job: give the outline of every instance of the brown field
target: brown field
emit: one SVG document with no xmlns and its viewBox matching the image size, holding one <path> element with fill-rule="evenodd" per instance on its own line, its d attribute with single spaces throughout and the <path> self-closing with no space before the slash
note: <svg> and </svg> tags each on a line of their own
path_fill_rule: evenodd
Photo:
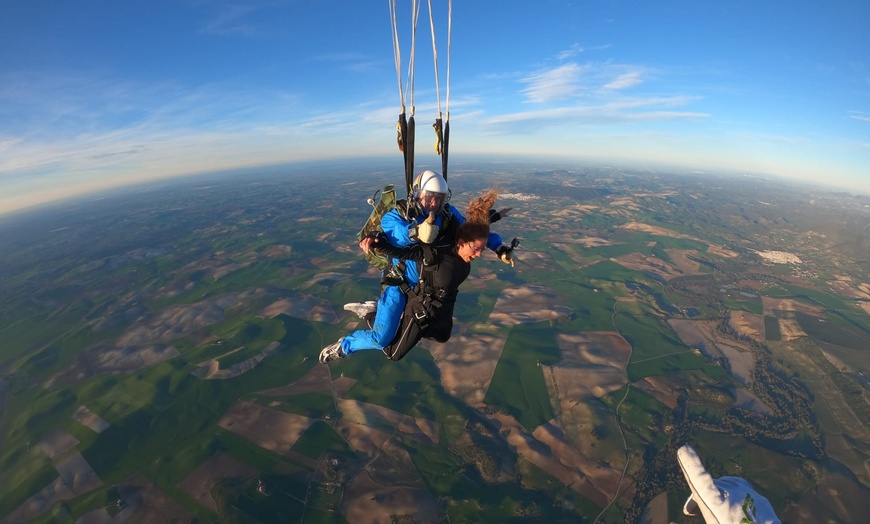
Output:
<svg viewBox="0 0 870 524">
<path fill-rule="evenodd" d="M 750 383 L 754 366 L 754 358 L 747 344 L 724 338 L 716 332 L 716 321 L 710 321 L 679 319 L 671 319 L 667 321 L 686 345 L 699 347 L 703 353 L 712 358 L 723 356 L 728 359 L 732 375 L 745 383 Z"/>
<path fill-rule="evenodd" d="M 623 207 L 633 211 L 639 211 L 641 208 L 633 198 L 616 198 L 610 202 L 608 207 L 602 210 L 604 212 L 608 214 L 620 214 L 628 216 L 633 216 L 630 214 L 620 213 L 616 213 L 613 208 Z"/>
<path fill-rule="evenodd" d="M 259 391 L 258 394 L 269 396 L 283 396 L 322 391 L 328 391 L 330 388 L 331 379 L 328 366 L 319 365 L 311 368 L 311 370 L 298 380 L 286 386 L 265 390 Z"/>
<path fill-rule="evenodd" d="M 232 261 L 225 258 L 223 253 L 219 252 L 203 257 L 188 264 L 180 269 L 179 273 L 185 275 L 195 271 L 201 271 L 206 279 L 217 280 L 238 270 L 248 267 L 255 262 L 257 255 L 253 253 L 246 254 L 246 260 L 239 262 Z M 185 276 L 167 284 L 155 293 L 157 298 L 167 298 L 179 295 L 194 288 L 197 284 Z"/>
<path fill-rule="evenodd" d="M 488 323 L 499 326 L 512 326 L 524 323 L 531 323 L 555 319 L 568 315 L 572 311 L 570 307 L 556 304 L 565 303 L 562 297 L 543 285 L 533 284 L 517 288 L 505 289 L 499 297 L 489 318 Z"/>
<path fill-rule="evenodd" d="M 584 247 L 595 247 L 615 244 L 614 242 L 601 238 L 589 236 L 587 237 L 582 237 L 577 240 L 577 243 L 581 244 Z"/>
<path fill-rule="evenodd" d="M 337 398 L 343 397 L 346 392 L 356 383 L 356 380 L 348 377 L 340 377 L 332 380 L 332 385 L 333 395 Z"/>
<path fill-rule="evenodd" d="M 626 229 L 640 231 L 652 234 L 653 235 L 687 239 L 705 243 L 707 243 L 695 237 L 667 229 L 638 222 L 630 222 L 619 227 Z"/>
<path fill-rule="evenodd" d="M 84 425 L 96 433 L 100 433 L 110 427 L 108 423 L 100 417 L 87 408 L 86 406 L 82 405 L 73 413 L 72 418 L 78 422 Z"/>
<path fill-rule="evenodd" d="M 711 244 L 705 241 L 693 236 L 680 233 L 667 229 L 637 222 L 631 222 L 620 227 L 628 229 L 646 232 L 654 235 L 693 240 L 699 242 L 706 244 L 708 247 L 707 251 L 708 253 L 726 258 L 736 258 L 740 254 L 721 246 Z"/>
<path fill-rule="evenodd" d="M 226 309 L 242 307 L 263 298 L 267 292 L 263 289 L 255 288 L 243 292 L 229 293 L 191 304 L 174 305 L 141 317 L 117 339 L 99 344 L 79 353 L 70 366 L 47 381 L 45 387 L 70 384 L 101 373 L 131 373 L 178 356 L 177 350 L 168 344 L 176 338 L 194 336 L 204 328 L 222 321 Z"/>
<path fill-rule="evenodd" d="M 489 416 L 498 426 L 501 437 L 523 457 L 600 507 L 604 507 L 615 492 L 622 472 L 611 469 L 602 469 L 568 442 L 561 427 L 555 421 L 536 428 L 533 434 L 529 434 L 513 417 L 502 413 L 497 413 Z M 634 493 L 634 485 L 629 479 L 624 479 L 619 497 L 625 501 L 630 501 Z"/>
<path fill-rule="evenodd" d="M 630 345 L 618 332 L 584 332 L 571 334 L 560 333 L 557 340 L 563 360 L 557 366 L 549 367 L 545 371 L 545 377 L 556 393 L 555 397 L 564 411 L 572 404 L 590 396 L 598 398 L 622 387 L 628 382 L 625 367 L 631 351 Z"/>
<path fill-rule="evenodd" d="M 647 377 L 633 384 L 663 404 L 672 409 L 676 409 L 679 396 L 679 391 L 663 380 L 659 377 Z"/>
<path fill-rule="evenodd" d="M 815 397 L 816 413 L 820 427 L 825 432 L 825 451 L 829 456 L 845 465 L 866 485 L 870 485 L 870 470 L 857 463 L 856 454 L 870 458 L 870 431 L 849 407 L 840 391 L 827 374 L 821 369 L 802 351 L 795 350 L 799 345 L 810 342 L 801 341 L 793 343 L 772 344 L 776 355 L 786 359 L 797 365 L 805 382 Z"/>
<path fill-rule="evenodd" d="M 440 433 L 440 426 L 435 422 L 402 414 L 386 407 L 354 400 L 337 400 L 338 410 L 342 413 L 341 420 L 350 423 L 360 424 L 375 428 L 383 428 L 397 432 L 404 438 L 409 438 L 430 446 L 438 445 Z"/>
<path fill-rule="evenodd" d="M 552 243 L 551 246 L 557 250 L 567 255 L 575 265 L 576 268 L 584 267 L 593 263 L 596 259 L 596 257 L 587 257 L 576 251 L 571 244 L 559 243 Z"/>
<path fill-rule="evenodd" d="M 781 299 L 764 296 L 761 296 L 765 315 L 776 316 L 773 310 L 788 311 L 798 311 L 809 315 L 816 316 L 820 315 L 823 310 L 821 307 L 807 304 L 791 299 Z"/>
<path fill-rule="evenodd" d="M 393 486 L 398 485 L 424 488 L 425 484 L 414 464 L 407 450 L 399 436 L 393 435 L 384 443 L 379 452 L 365 467 L 371 479 L 383 486 Z"/>
<path fill-rule="evenodd" d="M 117 340 L 117 346 L 140 346 L 157 342 L 169 343 L 173 340 L 190 334 L 202 328 L 218 323 L 223 320 L 224 314 L 227 309 L 250 303 L 266 294 L 266 290 L 255 288 L 243 292 L 229 293 L 191 304 L 169 306 L 138 322 Z"/>
<path fill-rule="evenodd" d="M 345 420 L 340 418 L 337 423 L 335 429 L 348 443 L 355 451 L 365 454 L 370 460 L 376 457 L 380 451 L 382 447 L 390 437 L 389 433 L 364 425 Z"/>
<path fill-rule="evenodd" d="M 640 524 L 667 524 L 670 522 L 668 518 L 668 497 L 666 492 L 662 492 L 651 500 L 644 510 L 640 520 Z"/>
<path fill-rule="evenodd" d="M 870 314 L 870 302 L 858 302 L 857 305 L 863 309 L 869 316 Z"/>
<path fill-rule="evenodd" d="M 731 311 L 730 322 L 731 327 L 740 335 L 744 335 L 759 341 L 764 341 L 764 319 L 763 315 L 755 314 L 740 310 Z"/>
<path fill-rule="evenodd" d="M 723 247 L 711 244 L 708 244 L 708 253 L 719 256 L 725 258 L 736 258 L 740 255 L 736 252 Z"/>
<path fill-rule="evenodd" d="M 238 376 L 252 369 L 266 358 L 281 345 L 279 342 L 272 342 L 259 353 L 242 362 L 236 364 L 226 369 L 219 369 L 219 363 L 218 359 L 212 359 L 198 364 L 196 369 L 192 374 L 206 380 L 212 379 L 219 380 L 230 379 Z M 226 356 L 235 352 L 243 348 L 239 348 L 221 356 Z"/>
<path fill-rule="evenodd" d="M 454 335 L 447 344 L 440 344 L 425 339 L 420 346 L 430 351 L 441 374 L 441 382 L 446 392 L 473 406 L 480 404 L 483 400 L 504 347 L 506 338 L 486 335 Z"/>
<path fill-rule="evenodd" d="M 745 279 L 744 280 L 740 280 L 734 285 L 738 289 L 748 289 L 754 291 L 759 291 L 763 288 L 765 284 L 763 282 Z"/>
<path fill-rule="evenodd" d="M 597 399 L 624 386 L 628 382 L 625 366 L 632 347 L 616 332 L 584 332 L 582 333 L 560 334 L 557 339 L 562 358 L 558 365 L 544 367 L 544 378 L 559 421 L 568 431 L 567 439 L 580 449 L 588 458 L 597 457 L 603 459 L 609 454 L 609 448 L 593 445 L 596 438 L 590 435 L 594 424 L 602 417 L 609 418 L 609 414 L 596 413 L 593 405 L 601 404 Z"/>
<path fill-rule="evenodd" d="M 221 278 L 238 270 L 243 269 L 251 265 L 254 261 L 248 261 L 241 263 L 222 263 L 218 265 L 212 270 L 210 275 L 214 280 L 218 280 Z"/>
<path fill-rule="evenodd" d="M 564 234 L 563 233 L 546 235 L 541 239 L 548 243 L 553 245 L 564 244 L 577 244 L 586 247 L 595 247 L 615 244 L 613 242 L 606 239 L 590 236 L 583 236 Z"/>
<path fill-rule="evenodd" d="M 773 414 L 772 409 L 767 405 L 752 392 L 744 388 L 738 388 L 735 392 L 735 400 L 734 405 L 752 411 L 767 415 Z"/>
<path fill-rule="evenodd" d="M 330 272 L 322 272 L 324 273 L 319 273 L 302 285 L 303 288 L 318 284 L 325 283 L 329 285 L 348 279 L 350 276 L 344 273 Z"/>
<path fill-rule="evenodd" d="M 263 448 L 285 456 L 289 456 L 298 461 L 314 466 L 311 461 L 295 453 L 291 449 L 303 432 L 309 428 L 314 420 L 303 416 L 274 410 L 260 406 L 251 402 L 239 400 L 219 420 L 218 425 L 258 445 Z"/>
<path fill-rule="evenodd" d="M 282 259 L 289 258 L 292 254 L 293 248 L 289 245 L 284 245 L 277 244 L 268 246 L 262 253 L 262 256 L 269 259 Z"/>
<path fill-rule="evenodd" d="M 515 256 L 516 270 L 524 272 L 529 271 L 533 271 L 537 272 L 544 271 L 553 271 L 561 268 L 553 259 L 549 253 L 525 250 L 515 251 Z"/>
<path fill-rule="evenodd" d="M 487 287 L 489 281 L 497 280 L 497 276 L 490 268 L 478 268 L 477 271 L 473 271 L 472 273 L 466 281 L 465 285 L 469 286 L 475 289 L 483 289 Z"/>
<path fill-rule="evenodd" d="M 699 257 L 700 255 L 696 250 L 689 250 L 665 249 L 665 251 L 671 259 L 673 265 L 677 267 L 679 272 L 684 275 L 698 275 L 704 273 L 700 270 L 701 266 L 698 262 L 689 258 L 691 256 Z"/>
<path fill-rule="evenodd" d="M 104 508 L 87 512 L 75 522 L 79 524 L 113 524 L 127 522 L 139 524 L 163 524 L 169 522 L 194 522 L 194 517 L 176 502 L 167 496 L 149 481 L 143 477 L 135 475 L 114 486 L 122 500 L 126 504 L 126 508 L 117 513 L 114 517 Z"/>
<path fill-rule="evenodd" d="M 238 478 L 242 480 L 247 480 L 257 475 L 258 471 L 251 466 L 225 453 L 218 452 L 204 462 L 178 483 L 177 487 L 200 504 L 214 513 L 218 511 L 216 504 L 210 492 L 215 483 L 225 478 Z"/>
<path fill-rule="evenodd" d="M 60 501 L 71 500 L 96 489 L 103 485 L 100 479 L 80 453 L 74 452 L 63 460 L 54 464 L 60 477 L 38 492 L 0 521 L 0 524 L 28 522 L 47 511 Z"/>
<path fill-rule="evenodd" d="M 317 321 L 335 324 L 338 322 L 338 317 L 333 307 L 328 300 L 309 296 L 302 295 L 302 296 L 281 299 L 271 304 L 264 309 L 261 314 L 267 318 L 273 318 L 281 314 L 300 319 Z"/>
<path fill-rule="evenodd" d="M 582 221 L 584 217 L 596 211 L 599 207 L 586 205 L 567 205 L 553 211 L 548 215 L 555 219 L 567 220 L 573 222 Z"/>
<path fill-rule="evenodd" d="M 50 460 L 53 460 L 69 451 L 79 444 L 79 440 L 64 430 L 58 430 L 43 438 L 37 445 Z"/>
<path fill-rule="evenodd" d="M 778 319 L 781 335 L 783 341 L 788 341 L 807 336 L 806 334 L 795 319 Z"/>
<path fill-rule="evenodd" d="M 383 487 L 372 480 L 365 471 L 356 476 L 345 489 L 342 504 L 342 513 L 347 522 L 367 524 L 392 524 L 403 517 L 407 517 L 406 521 L 422 524 L 437 524 L 447 518 L 440 502 L 424 489 L 402 486 Z"/>
<path fill-rule="evenodd" d="M 783 511 L 778 511 L 778 516 L 785 522 L 791 523 L 830 522 L 856 523 L 865 522 L 870 511 L 870 499 L 867 495 L 867 490 L 859 487 L 852 481 L 839 473 L 831 473 L 824 476 L 814 488 L 804 493 L 800 500 L 787 506 Z M 819 515 L 826 515 L 824 522 L 818 519 Z"/>
<path fill-rule="evenodd" d="M 659 258 L 651 256 L 646 256 L 639 253 L 631 253 L 618 257 L 609 259 L 629 269 L 649 272 L 660 276 L 666 280 L 680 276 L 684 274 L 682 270 L 676 266 Z"/>
<path fill-rule="evenodd" d="M 319 269 L 326 270 L 347 270 L 353 266 L 356 262 L 355 261 L 337 262 L 334 257 L 322 257 L 320 258 L 312 258 L 311 263 Z M 349 252 L 360 255 L 360 249 L 355 245 L 342 244 L 334 245 L 337 251 L 344 252 Z"/>
<path fill-rule="evenodd" d="M 859 283 L 857 285 L 848 277 L 844 277 L 840 276 L 837 280 L 829 281 L 828 285 L 831 291 L 840 296 L 853 299 L 864 300 L 870 300 L 870 288 L 867 284 Z"/>
</svg>

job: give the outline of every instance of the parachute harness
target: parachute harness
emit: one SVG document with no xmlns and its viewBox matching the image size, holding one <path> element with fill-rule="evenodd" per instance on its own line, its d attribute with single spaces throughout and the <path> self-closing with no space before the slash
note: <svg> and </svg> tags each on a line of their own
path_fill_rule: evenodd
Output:
<svg viewBox="0 0 870 524">
<path fill-rule="evenodd" d="M 411 28 L 411 44 L 406 85 L 403 90 L 401 75 L 401 56 L 396 9 L 397 0 L 388 0 L 390 11 L 394 56 L 399 92 L 401 112 L 397 124 L 397 144 L 404 158 L 406 188 L 408 195 L 407 203 L 410 208 L 412 200 L 414 172 L 415 129 L 414 81 L 416 32 L 421 0 L 412 0 Z M 452 31 L 452 0 L 448 0 L 448 30 L 445 116 L 442 121 L 441 101 L 436 40 L 432 2 L 428 0 L 430 29 L 432 41 L 438 115 L 433 126 L 436 135 L 435 152 L 442 157 L 442 176 L 447 179 L 449 131 L 450 42 Z M 406 92 L 409 96 L 410 104 L 406 115 Z"/>
</svg>

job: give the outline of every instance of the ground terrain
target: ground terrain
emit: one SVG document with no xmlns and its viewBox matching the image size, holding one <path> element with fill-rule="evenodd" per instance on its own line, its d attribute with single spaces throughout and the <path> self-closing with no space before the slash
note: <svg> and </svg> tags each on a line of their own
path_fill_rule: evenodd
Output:
<svg viewBox="0 0 870 524">
<path fill-rule="evenodd" d="M 425 341 L 397 364 L 373 350 L 323 367 L 315 359 L 320 348 L 363 323 L 341 305 L 376 297 L 379 278 L 355 251 L 355 234 L 367 215 L 364 199 L 392 178 L 374 167 L 369 181 L 349 182 L 343 170 L 321 166 L 203 177 L 78 201 L 0 219 L 0 408 L 0 522 L 538 522 L 671 522 L 689 522 L 679 512 L 688 490 L 675 465 L 674 450 L 688 441 L 698 450 L 713 475 L 744 475 L 769 498 L 785 521 L 794 522 L 856 522 L 870 509 L 870 269 L 866 244 L 870 199 L 768 180 L 571 166 L 564 169 L 458 164 L 450 178 L 455 206 L 498 179 L 504 195 L 500 204 L 515 210 L 494 229 L 522 241 L 514 269 L 486 254 L 459 293 L 454 334 L 446 345 Z"/>
</svg>

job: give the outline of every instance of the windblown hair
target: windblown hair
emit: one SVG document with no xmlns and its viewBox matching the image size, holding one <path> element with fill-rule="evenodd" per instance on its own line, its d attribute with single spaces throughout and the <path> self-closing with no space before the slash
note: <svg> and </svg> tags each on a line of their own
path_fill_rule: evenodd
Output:
<svg viewBox="0 0 870 524">
<path fill-rule="evenodd" d="M 500 192 L 494 187 L 489 189 L 478 198 L 470 201 L 465 214 L 466 221 L 459 226 L 455 238 L 456 244 L 472 242 L 481 239 L 487 240 L 490 229 L 490 210 L 494 205 Z"/>
</svg>

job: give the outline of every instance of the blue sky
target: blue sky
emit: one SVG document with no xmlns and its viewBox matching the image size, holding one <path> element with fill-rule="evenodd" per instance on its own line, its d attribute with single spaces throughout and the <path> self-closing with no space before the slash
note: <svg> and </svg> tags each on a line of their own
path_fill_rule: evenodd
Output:
<svg viewBox="0 0 870 524">
<path fill-rule="evenodd" d="M 451 161 L 481 153 L 511 153 L 620 162 L 773 174 L 870 193 L 870 1 L 856 0 L 830 2 L 788 1 L 557 1 L 457 0 L 454 5 L 450 71 Z M 395 155 L 398 177 L 402 160 L 395 146 L 395 123 L 400 107 L 387 0 L 304 1 L 282 0 L 235 2 L 204 0 L 45 1 L 5 0 L 0 18 L 0 212 L 127 183 L 234 167 L 324 158 Z M 438 109 L 426 2 L 417 30 L 415 98 L 418 164 L 435 163 L 431 125 Z M 442 111 L 446 109 L 446 0 L 435 0 Z M 398 0 L 404 83 L 410 44 L 409 0 Z"/>
</svg>

